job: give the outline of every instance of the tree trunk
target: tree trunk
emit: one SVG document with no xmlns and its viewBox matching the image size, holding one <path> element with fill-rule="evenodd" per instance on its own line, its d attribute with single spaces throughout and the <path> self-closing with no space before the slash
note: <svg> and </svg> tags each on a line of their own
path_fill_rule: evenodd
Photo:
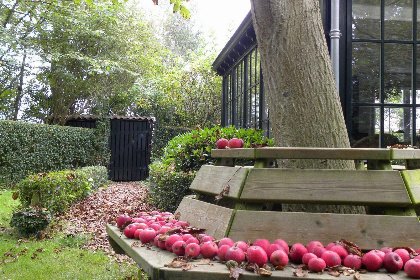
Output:
<svg viewBox="0 0 420 280">
<path fill-rule="evenodd" d="M 293 147 L 350 147 L 347 131 L 337 89 L 335 85 L 331 64 L 322 24 L 318 0 L 251 0 L 252 14 L 261 60 L 265 91 L 272 131 L 276 146 Z M 325 160 L 288 160 L 279 162 L 279 166 L 291 168 L 340 169 L 354 169 L 354 163 L 349 161 Z M 362 209 L 344 206 L 336 207 L 315 207 L 311 209 L 302 206 L 303 211 L 318 212 L 358 212 Z M 283 205 L 283 210 L 299 210 L 293 206 Z"/>
</svg>

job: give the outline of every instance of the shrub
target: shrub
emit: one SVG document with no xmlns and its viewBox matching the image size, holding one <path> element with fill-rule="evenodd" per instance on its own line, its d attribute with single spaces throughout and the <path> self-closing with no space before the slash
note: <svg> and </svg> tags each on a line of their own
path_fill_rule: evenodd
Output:
<svg viewBox="0 0 420 280">
<path fill-rule="evenodd" d="M 195 176 L 196 171 L 204 164 L 213 164 L 214 160 L 211 156 L 211 149 L 216 148 L 216 143 L 218 139 L 223 138 L 230 139 L 236 137 L 244 140 L 244 147 L 252 147 L 253 144 L 257 144 L 273 146 L 274 144 L 273 140 L 264 137 L 262 130 L 250 129 L 238 129 L 234 127 L 216 127 L 212 128 L 196 129 L 190 132 L 182 134 L 172 139 L 164 149 L 162 160 L 156 160 L 150 166 L 149 178 L 150 186 L 149 198 L 157 207 L 167 211 L 174 211 L 184 196 L 190 194 L 189 187 Z"/>
<path fill-rule="evenodd" d="M 90 194 L 91 192 L 107 182 L 107 171 L 105 167 L 97 166 L 99 167 L 87 167 L 75 170 L 56 171 L 48 173 L 40 173 L 30 176 L 16 185 L 19 190 L 19 195 L 21 203 L 24 207 L 35 204 L 40 207 L 46 208 L 54 214 L 63 212 L 72 204 L 80 200 Z"/>
<path fill-rule="evenodd" d="M 93 165 L 95 161 L 99 158 L 96 137 L 93 129 L 28 123 L 22 122 L 0 120 L 0 185 L 3 184 L 7 185 L 18 182 L 31 174 L 61 170 L 78 168 L 84 166 Z"/>
<path fill-rule="evenodd" d="M 45 230 L 49 223 L 51 219 L 49 212 L 45 209 L 37 207 L 26 207 L 28 208 L 19 209 L 14 212 L 11 220 L 10 225 L 17 228 L 18 234 L 22 236 L 27 237 L 34 235 L 37 235 L 40 231 Z"/>
<path fill-rule="evenodd" d="M 190 194 L 188 187 L 195 177 L 195 172 L 186 172 L 174 170 L 173 166 L 168 166 L 159 161 L 156 161 L 149 166 L 149 180 L 152 184 L 150 190 L 151 191 L 150 196 L 151 201 L 157 208 L 164 209 L 167 211 L 174 212 L 183 196 Z"/>
<path fill-rule="evenodd" d="M 192 130 L 187 128 L 181 127 L 160 126 L 156 126 L 154 131 L 153 134 L 152 155 L 153 158 L 159 158 L 163 156 L 163 152 L 165 147 L 171 139 L 183 133 L 186 133 Z"/>
</svg>

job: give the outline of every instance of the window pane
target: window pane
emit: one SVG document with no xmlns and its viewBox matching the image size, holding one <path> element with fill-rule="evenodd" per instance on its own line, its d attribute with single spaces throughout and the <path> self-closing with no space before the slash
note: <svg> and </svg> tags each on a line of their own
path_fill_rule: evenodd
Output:
<svg viewBox="0 0 420 280">
<path fill-rule="evenodd" d="M 420 140 L 419 136 L 420 132 L 420 108 L 416 108 L 416 130 L 417 134 L 415 138 L 415 146 L 420 146 Z"/>
<path fill-rule="evenodd" d="M 385 134 L 389 134 L 389 141 L 395 141 L 397 138 L 399 142 L 407 145 L 411 145 L 412 117 L 411 112 L 412 108 L 384 108 L 384 130 Z"/>
<path fill-rule="evenodd" d="M 412 36 L 413 16 L 413 0 L 385 0 L 385 21 L 384 25 L 385 33 L 385 39 L 402 40 L 412 40 Z"/>
<path fill-rule="evenodd" d="M 372 103 L 379 102 L 380 82 L 380 44 L 374 43 L 363 43 L 353 42 L 352 77 L 352 101 L 357 102 Z"/>
<path fill-rule="evenodd" d="M 385 58 L 384 81 L 384 85 L 385 103 L 408 103 L 412 101 L 403 100 L 407 102 L 403 102 L 402 97 L 403 97 L 402 92 L 411 90 L 412 78 L 412 45 L 408 44 L 385 44 Z"/>
<path fill-rule="evenodd" d="M 381 12 L 380 7 L 380 1 L 370 0 L 353 0 L 352 11 L 352 37 L 359 39 L 380 39 L 380 29 L 381 25 L 380 20 L 380 16 Z"/>
<path fill-rule="evenodd" d="M 353 147 L 370 147 L 374 148 L 379 147 L 379 138 L 376 134 L 380 133 L 380 108 L 376 107 L 353 107 L 352 124 L 351 143 Z"/>
</svg>

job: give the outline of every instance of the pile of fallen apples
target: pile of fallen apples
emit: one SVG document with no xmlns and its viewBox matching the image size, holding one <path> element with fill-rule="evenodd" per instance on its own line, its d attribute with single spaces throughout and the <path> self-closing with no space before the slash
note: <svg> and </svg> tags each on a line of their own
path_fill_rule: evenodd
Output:
<svg viewBox="0 0 420 280">
<path fill-rule="evenodd" d="M 213 259 L 218 257 L 219 261 L 240 264 L 246 261 L 259 267 L 267 267 L 269 261 L 274 269 L 282 268 L 291 262 L 304 268 L 316 273 L 321 273 L 326 269 L 342 267 L 357 271 L 362 269 L 372 272 L 378 271 L 382 268 L 391 273 L 395 273 L 403 269 L 409 277 L 420 279 L 420 249 L 416 251 L 411 248 L 405 247 L 393 248 L 385 247 L 378 250 L 373 250 L 363 253 L 354 243 L 344 240 L 333 242 L 325 246 L 320 241 L 311 241 L 305 246 L 300 243 L 295 243 L 290 248 L 286 241 L 279 239 L 272 242 L 266 239 L 257 239 L 252 244 L 241 241 L 234 241 L 227 237 L 216 241 L 212 236 L 204 234 L 205 230 L 192 227 L 186 222 L 178 220 L 172 213 L 153 211 L 149 212 L 140 212 L 134 219 L 127 215 L 120 215 L 117 220 L 117 226 L 127 238 L 136 238 L 146 245 L 153 244 L 161 249 L 172 252 L 177 255 L 192 259 L 201 256 L 208 259 Z"/>
</svg>

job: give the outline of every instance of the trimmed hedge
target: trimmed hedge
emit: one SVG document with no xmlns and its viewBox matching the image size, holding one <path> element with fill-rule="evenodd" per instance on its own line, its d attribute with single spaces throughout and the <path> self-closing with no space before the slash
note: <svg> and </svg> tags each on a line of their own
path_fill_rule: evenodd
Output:
<svg viewBox="0 0 420 280">
<path fill-rule="evenodd" d="M 155 158 L 159 158 L 163 156 L 164 149 L 170 140 L 179 135 L 184 133 L 188 133 L 192 129 L 181 127 L 160 126 L 155 128 L 153 136 L 152 153 L 152 157 Z"/>
<path fill-rule="evenodd" d="M 102 156 L 98 154 L 98 143 L 93 129 L 59 126 L 0 120 L 0 185 L 8 185 L 19 182 L 31 174 L 68 169 L 73 169 L 84 166 L 94 165 L 96 160 Z"/>
<path fill-rule="evenodd" d="M 221 138 L 231 139 L 236 137 L 244 140 L 244 147 L 250 147 L 254 144 L 273 146 L 274 144 L 273 140 L 264 138 L 262 130 L 248 129 L 238 129 L 232 126 L 230 127 L 219 127 L 196 129 L 190 132 L 179 135 L 170 141 L 164 150 L 162 159 L 154 161 L 149 167 L 149 200 L 157 207 L 166 211 L 175 211 L 184 196 L 190 194 L 189 187 L 200 167 L 205 164 L 212 164 L 214 160 L 210 155 L 212 149 L 216 148 L 216 141 Z M 246 162 L 242 161 L 237 164 L 245 164 Z"/>
<path fill-rule="evenodd" d="M 70 170 L 58 171 L 47 173 L 39 173 L 28 177 L 17 184 L 20 200 L 23 207 L 27 207 L 34 204 L 42 208 L 48 209 L 52 214 L 64 212 L 69 206 L 90 194 L 91 192 L 108 183 L 108 176 L 106 167 L 100 166 L 83 167 L 76 170 Z"/>
</svg>

